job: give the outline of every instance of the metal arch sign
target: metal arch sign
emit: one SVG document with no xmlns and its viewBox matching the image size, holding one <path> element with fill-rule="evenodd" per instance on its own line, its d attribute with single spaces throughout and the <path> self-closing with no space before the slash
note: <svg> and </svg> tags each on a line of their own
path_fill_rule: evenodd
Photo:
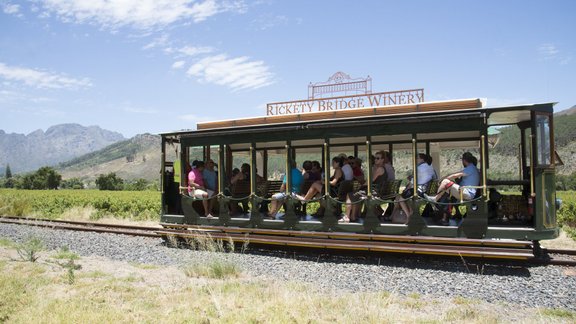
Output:
<svg viewBox="0 0 576 324">
<path fill-rule="evenodd" d="M 397 105 L 415 104 L 424 102 L 424 89 L 413 89 L 409 90 L 404 90 L 388 92 L 370 93 L 348 96 L 293 101 L 283 102 L 268 103 L 266 107 L 267 116 L 286 115 L 316 112 L 336 111 L 339 110 Z"/>
</svg>

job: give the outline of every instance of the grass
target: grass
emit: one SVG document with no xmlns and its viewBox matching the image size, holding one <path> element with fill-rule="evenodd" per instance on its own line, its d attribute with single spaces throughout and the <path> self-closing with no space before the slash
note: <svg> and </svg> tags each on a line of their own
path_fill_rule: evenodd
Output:
<svg viewBox="0 0 576 324">
<path fill-rule="evenodd" d="M 0 256 L 0 322 L 27 323 L 39 321 L 50 323 L 55 322 L 91 323 L 124 322 L 250 323 L 326 323 L 330 322 L 359 323 L 388 323 L 405 322 L 428 323 L 460 322 L 465 323 L 488 323 L 507 320 L 511 311 L 520 322 L 538 322 L 556 320 L 574 320 L 574 312 L 558 309 L 533 309 L 495 304 L 461 298 L 447 299 L 433 299 L 428 296 L 412 293 L 405 297 L 389 292 L 354 293 L 338 291 L 327 291 L 308 285 L 286 281 L 278 281 L 250 278 L 240 273 L 232 264 L 208 263 L 204 271 L 194 267 L 190 275 L 177 269 L 160 266 L 144 269 L 138 265 L 101 260 L 89 263 L 77 274 L 75 285 L 69 285 L 61 276 L 61 272 L 48 263 L 19 262 Z M 220 279 L 226 272 L 230 275 L 224 280 Z"/>
<path fill-rule="evenodd" d="M 183 270 L 186 276 L 191 277 L 203 277 L 215 279 L 221 279 L 236 278 L 241 275 L 241 271 L 239 267 L 235 264 L 231 262 L 224 260 L 214 260 L 207 264 L 199 263 L 195 263 L 191 265 L 186 266 Z"/>
<path fill-rule="evenodd" d="M 541 314 L 549 317 L 553 317 L 567 319 L 572 319 L 576 320 L 576 312 L 571 311 L 563 309 L 552 309 L 548 308 L 541 311 Z"/>
<path fill-rule="evenodd" d="M 76 253 L 72 252 L 67 248 L 69 247 L 61 247 L 55 254 L 51 256 L 52 258 L 60 260 L 79 260 L 80 258 Z"/>
</svg>

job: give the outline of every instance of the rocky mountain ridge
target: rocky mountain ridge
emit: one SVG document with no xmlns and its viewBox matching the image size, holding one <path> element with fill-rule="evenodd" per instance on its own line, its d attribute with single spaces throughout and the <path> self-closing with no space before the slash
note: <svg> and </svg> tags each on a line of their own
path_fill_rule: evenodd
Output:
<svg viewBox="0 0 576 324">
<path fill-rule="evenodd" d="M 54 165 L 100 149 L 125 139 L 123 135 L 119 133 L 103 129 L 97 126 L 84 126 L 77 124 L 61 124 L 50 127 L 45 131 L 39 129 L 28 134 L 8 133 L 0 129 L 0 174 L 2 174 L 7 164 L 9 164 L 12 172 L 17 173 L 31 171 L 43 166 Z"/>
</svg>

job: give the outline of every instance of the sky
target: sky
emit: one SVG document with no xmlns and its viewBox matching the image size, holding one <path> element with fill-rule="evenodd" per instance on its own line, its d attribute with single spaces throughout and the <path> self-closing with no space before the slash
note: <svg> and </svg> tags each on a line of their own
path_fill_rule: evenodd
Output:
<svg viewBox="0 0 576 324">
<path fill-rule="evenodd" d="M 38 0 L 24 1 L 0 0 L 0 129 L 10 133 L 28 133 L 62 123 L 78 123 L 86 126 L 95 125 L 130 137 L 142 133 L 156 133 L 195 128 L 198 122 L 266 115 L 266 103 L 308 98 L 308 83 L 325 81 L 336 72 L 342 71 L 354 78 L 371 76 L 373 92 L 424 88 L 426 101 L 472 98 L 486 98 L 489 106 L 558 101 L 556 111 L 576 106 L 576 1 L 489 1 L 425 1 L 259 0 Z"/>
</svg>

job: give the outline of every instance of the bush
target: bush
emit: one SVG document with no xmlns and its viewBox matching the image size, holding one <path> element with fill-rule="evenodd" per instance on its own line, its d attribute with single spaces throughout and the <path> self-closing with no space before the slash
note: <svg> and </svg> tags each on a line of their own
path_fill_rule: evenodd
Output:
<svg viewBox="0 0 576 324">
<path fill-rule="evenodd" d="M 99 176 L 96 180 L 96 184 L 100 191 L 101 190 L 110 190 L 114 191 L 121 190 L 124 188 L 123 183 L 124 185 L 124 181 L 113 172 L 106 175 L 99 175 Z"/>
</svg>

